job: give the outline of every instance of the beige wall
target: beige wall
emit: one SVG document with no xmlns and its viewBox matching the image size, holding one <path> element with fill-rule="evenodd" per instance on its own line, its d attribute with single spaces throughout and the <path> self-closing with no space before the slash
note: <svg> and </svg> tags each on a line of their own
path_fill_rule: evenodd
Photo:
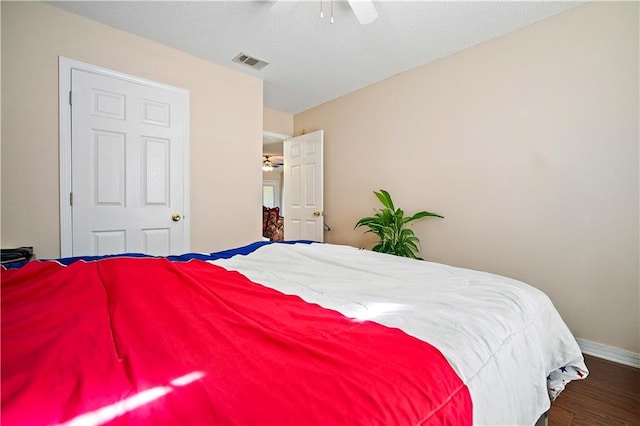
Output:
<svg viewBox="0 0 640 426">
<path fill-rule="evenodd" d="M 526 281 L 546 292 L 577 337 L 639 353 L 640 349 L 639 278 L 639 240 L 638 3 L 595 2 L 583 5 L 550 19 L 368 87 L 294 116 L 295 131 L 325 129 L 325 205 L 328 223 L 332 228 L 327 241 L 370 247 L 371 239 L 353 228 L 358 218 L 371 214 L 378 203 L 371 191 L 388 188 L 397 204 L 410 213 L 425 209 L 443 214 L 445 219 L 426 218 L 414 226 L 426 258 L 435 261 L 494 272 Z"/>
<path fill-rule="evenodd" d="M 33 245 L 39 258 L 59 256 L 58 123 L 58 55 L 190 90 L 191 150 L 191 245 L 193 251 L 211 251 L 244 244 L 258 240 L 261 234 L 261 172 L 255 161 L 262 153 L 262 80 L 206 61 L 150 41 L 80 17 L 43 3 L 21 2 L 2 2 L 2 183 L 2 246 Z"/>
<path fill-rule="evenodd" d="M 293 115 L 273 109 L 268 108 L 264 108 L 263 113 L 263 122 L 265 131 L 289 136 L 293 134 Z"/>
</svg>

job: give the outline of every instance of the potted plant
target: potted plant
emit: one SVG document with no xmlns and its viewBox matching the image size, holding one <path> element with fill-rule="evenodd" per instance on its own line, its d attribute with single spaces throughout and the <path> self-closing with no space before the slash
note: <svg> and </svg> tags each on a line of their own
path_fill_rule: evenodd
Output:
<svg viewBox="0 0 640 426">
<path fill-rule="evenodd" d="M 371 232 L 375 234 L 379 237 L 379 242 L 373 247 L 373 251 L 422 260 L 418 255 L 419 249 L 419 240 L 411 229 L 406 226 L 412 221 L 426 217 L 435 217 L 444 218 L 440 214 L 425 211 L 421 211 L 411 216 L 405 216 L 403 210 L 395 208 L 390 194 L 384 190 L 378 191 L 373 192 L 385 208 L 383 208 L 375 211 L 375 215 L 371 217 L 364 217 L 357 222 L 354 229 L 363 226 L 370 228 L 367 232 Z"/>
</svg>

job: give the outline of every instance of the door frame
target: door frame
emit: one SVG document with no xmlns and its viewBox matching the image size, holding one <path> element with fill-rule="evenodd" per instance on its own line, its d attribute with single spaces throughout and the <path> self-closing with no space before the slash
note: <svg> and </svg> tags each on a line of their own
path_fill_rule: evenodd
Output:
<svg viewBox="0 0 640 426">
<path fill-rule="evenodd" d="M 280 139 L 283 143 L 283 141 L 292 137 L 292 135 L 283 134 L 274 132 L 267 131 L 263 131 L 263 136 L 265 136 L 274 139 Z"/>
<path fill-rule="evenodd" d="M 264 137 L 271 138 L 269 139 L 279 140 L 283 148 L 284 141 L 292 137 L 291 135 L 274 132 L 268 131 L 263 131 L 263 146 L 262 151 L 264 154 Z M 280 181 L 279 188 L 279 192 L 278 196 L 280 197 L 279 201 L 280 207 L 280 214 L 283 215 L 284 199 L 286 195 L 284 192 L 284 174 Z M 262 184 L 265 182 L 264 177 L 262 180 Z M 284 150 L 283 153 L 284 156 Z"/>
<path fill-rule="evenodd" d="M 72 189 L 72 155 L 71 136 L 72 132 L 70 95 L 71 91 L 71 73 L 73 69 L 97 74 L 151 87 L 158 88 L 189 95 L 189 91 L 105 68 L 60 56 L 59 57 L 59 191 L 60 215 L 60 247 L 61 257 L 72 257 L 73 240 L 72 236 L 73 228 L 72 206 L 70 200 Z M 184 127 L 183 164 L 184 175 L 183 200 L 184 241 L 186 247 L 190 247 L 190 119 L 189 101 L 185 104 L 187 121 Z"/>
</svg>

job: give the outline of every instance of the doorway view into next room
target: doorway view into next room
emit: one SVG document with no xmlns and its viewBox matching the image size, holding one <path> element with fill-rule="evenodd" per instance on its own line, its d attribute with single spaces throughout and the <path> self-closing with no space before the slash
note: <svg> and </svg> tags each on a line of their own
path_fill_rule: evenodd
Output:
<svg viewBox="0 0 640 426">
<path fill-rule="evenodd" d="M 284 239 L 284 209 L 283 196 L 284 172 L 283 141 L 286 136 L 266 135 L 263 135 L 263 155 L 262 159 L 263 181 L 262 189 L 263 199 L 263 219 L 262 236 L 263 240 L 277 241 Z"/>
<path fill-rule="evenodd" d="M 274 241 L 283 239 L 290 240 L 305 240 L 323 242 L 325 229 L 323 199 L 323 130 L 319 130 L 293 137 L 263 133 L 263 238 Z"/>
</svg>

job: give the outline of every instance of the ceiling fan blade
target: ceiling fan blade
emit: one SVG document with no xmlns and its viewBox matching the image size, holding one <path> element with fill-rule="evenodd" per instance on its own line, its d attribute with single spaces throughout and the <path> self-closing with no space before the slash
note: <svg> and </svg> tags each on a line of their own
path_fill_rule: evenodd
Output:
<svg viewBox="0 0 640 426">
<path fill-rule="evenodd" d="M 289 12 L 295 5 L 295 1 L 277 0 L 270 6 L 270 11 L 274 13 L 279 13 L 283 14 Z"/>
<path fill-rule="evenodd" d="M 360 24 L 364 25 L 373 22 L 378 16 L 378 14 L 372 1 L 373 0 L 347 0 Z"/>
</svg>

